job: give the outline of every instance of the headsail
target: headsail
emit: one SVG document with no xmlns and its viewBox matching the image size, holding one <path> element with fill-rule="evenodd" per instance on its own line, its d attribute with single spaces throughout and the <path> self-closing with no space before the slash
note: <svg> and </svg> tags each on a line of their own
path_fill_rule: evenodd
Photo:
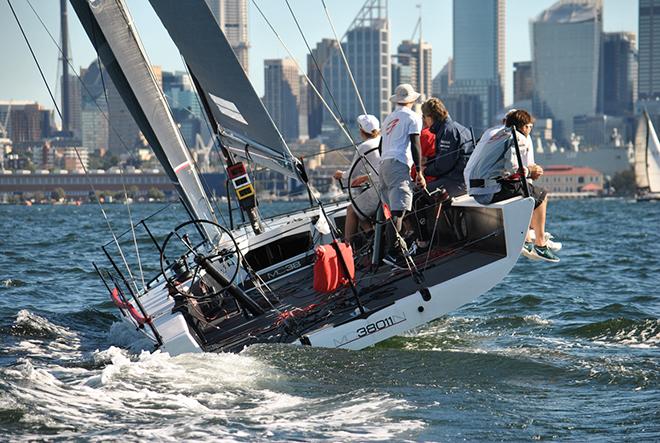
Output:
<svg viewBox="0 0 660 443">
<path fill-rule="evenodd" d="M 646 166 L 647 146 L 649 135 L 648 120 L 645 112 L 639 119 L 635 136 L 635 153 L 634 168 L 636 184 L 637 188 L 642 189 L 648 188 L 649 184 Z"/>
<path fill-rule="evenodd" d="M 646 159 L 649 191 L 653 193 L 660 193 L 660 142 L 653 124 L 648 114 L 645 112 L 645 116 L 648 122 L 648 139 Z"/>
<path fill-rule="evenodd" d="M 161 90 L 157 83 L 123 0 L 70 0 L 74 9 L 120 95 L 143 133 L 193 218 L 211 220 L 215 218 L 189 152 L 174 120 Z"/>
<path fill-rule="evenodd" d="M 299 178 L 298 165 L 299 161 L 293 156 L 246 75 L 227 39 L 220 28 L 205 1 L 150 0 L 151 5 L 169 33 L 203 90 L 198 92 L 205 95 L 215 119 L 221 128 L 221 133 L 225 146 L 234 154 L 292 177 Z"/>
</svg>

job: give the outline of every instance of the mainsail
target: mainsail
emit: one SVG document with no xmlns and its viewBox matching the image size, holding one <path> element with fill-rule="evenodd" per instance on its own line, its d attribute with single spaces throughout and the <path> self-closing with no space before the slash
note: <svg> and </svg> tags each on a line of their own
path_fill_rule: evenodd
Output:
<svg viewBox="0 0 660 443">
<path fill-rule="evenodd" d="M 660 143 L 659 139 L 649 115 L 645 112 L 645 116 L 648 122 L 648 126 L 649 134 L 648 138 L 646 159 L 649 191 L 653 193 L 660 193 Z"/>
<path fill-rule="evenodd" d="M 299 178 L 299 161 L 293 156 L 246 75 L 226 37 L 223 33 L 205 1 L 157 0 L 150 0 L 151 5 L 180 51 L 202 90 L 197 92 L 208 102 L 214 118 L 220 127 L 220 133 L 224 145 L 233 154 L 289 176 Z"/>
<path fill-rule="evenodd" d="M 639 119 L 635 136 L 635 153 L 634 170 L 637 189 L 645 189 L 649 187 L 646 165 L 647 145 L 649 133 L 648 128 L 648 121 L 645 112 L 642 117 Z"/>
<path fill-rule="evenodd" d="M 636 184 L 639 190 L 647 190 L 653 193 L 660 193 L 660 142 L 653 124 L 648 114 L 645 110 L 639 121 L 635 138 L 635 165 L 634 163 Z"/>
<path fill-rule="evenodd" d="M 157 83 L 127 9 L 123 0 L 70 0 L 74 9 L 114 84 L 151 147 L 193 218 L 211 220 L 215 218 L 189 152 L 174 120 L 161 90 Z"/>
</svg>

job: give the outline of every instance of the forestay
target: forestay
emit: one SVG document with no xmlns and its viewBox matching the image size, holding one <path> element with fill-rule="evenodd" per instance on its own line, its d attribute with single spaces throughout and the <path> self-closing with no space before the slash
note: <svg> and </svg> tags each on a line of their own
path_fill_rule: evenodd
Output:
<svg viewBox="0 0 660 443">
<path fill-rule="evenodd" d="M 70 0 L 80 20 L 115 86 L 167 174 L 193 217 L 198 219 L 215 220 L 213 213 L 188 150 L 170 111 L 159 85 L 156 81 L 138 36 L 123 0 Z"/>
<path fill-rule="evenodd" d="M 298 166 L 299 161 L 293 156 L 249 80 L 227 39 L 205 1 L 150 0 L 151 5 L 169 33 L 202 89 L 199 93 L 203 94 L 220 129 L 223 144 L 234 154 L 291 177 L 299 178 Z"/>
</svg>

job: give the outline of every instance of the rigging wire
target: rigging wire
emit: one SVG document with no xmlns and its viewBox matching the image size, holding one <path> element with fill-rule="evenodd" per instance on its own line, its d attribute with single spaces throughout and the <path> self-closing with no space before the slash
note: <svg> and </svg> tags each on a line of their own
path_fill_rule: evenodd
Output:
<svg viewBox="0 0 660 443">
<path fill-rule="evenodd" d="M 347 70 L 350 79 L 360 104 L 363 114 L 367 114 L 366 108 L 365 106 L 359 90 L 357 86 L 349 64 L 337 33 L 325 2 L 325 0 L 321 0 L 325 13 L 334 35 L 339 50 Z"/>
<path fill-rule="evenodd" d="M 341 123 L 338 118 L 329 106 L 326 101 L 301 66 L 272 24 L 265 15 L 255 0 L 251 1 L 268 26 L 274 34 L 289 56 L 293 60 L 296 65 L 298 70 L 304 77 L 307 81 L 309 85 L 319 98 L 326 108 L 341 130 L 353 144 L 354 148 L 363 161 L 374 170 L 376 170 L 367 158 L 361 154 L 355 141 L 348 131 Z M 407 251 L 403 251 L 403 246 L 405 242 L 397 229 L 392 218 L 387 220 L 391 224 L 403 253 L 405 255 Z M 421 275 L 413 261 L 412 265 L 410 260 L 406 260 L 408 268 L 412 275 L 416 277 L 416 280 L 421 279 Z M 375 182 L 370 171 L 367 167 L 366 173 L 368 180 L 375 190 L 381 201 L 383 200 L 379 187 L 375 186 Z M 317 197 L 316 200 L 323 215 L 327 220 L 327 216 L 320 200 Z M 350 68 L 347 64 L 347 68 L 350 72 Z M 310 186 L 307 182 L 306 187 Z M 334 227 L 335 231 L 338 228 Z"/>
<path fill-rule="evenodd" d="M 308 54 L 310 55 L 328 94 L 341 121 L 345 124 L 346 120 L 345 120 L 337 103 L 336 103 L 334 95 L 333 95 L 315 55 L 312 50 L 297 18 L 293 11 L 291 6 L 289 0 L 285 0 L 287 6 L 298 29 L 308 50 Z"/>
<path fill-rule="evenodd" d="M 68 56 L 65 56 L 61 47 L 55 39 L 32 4 L 30 0 L 27 0 L 28 5 L 60 53 L 85 90 L 108 123 L 108 126 L 114 131 L 123 147 L 130 157 L 136 160 L 134 156 L 115 127 L 111 124 L 109 116 L 100 106 L 97 100 L 92 94 L 80 75 L 73 66 Z M 120 175 L 132 233 L 142 282 L 145 288 L 144 274 L 141 263 L 141 259 L 135 231 L 135 227 L 130 210 L 130 204 L 126 187 L 126 178 L 122 169 L 118 173 Z M 97 62 L 106 104 L 109 108 L 109 103 L 106 85 L 100 60 L 97 53 Z M 97 47 L 96 34 L 93 29 L 93 45 L 96 50 Z"/>
<path fill-rule="evenodd" d="M 53 102 L 56 111 L 61 119 L 62 117 L 62 113 L 54 97 L 51 89 L 46 79 L 42 68 L 31 45 L 27 36 L 10 0 L 6 0 L 10 8 L 23 37 L 36 64 L 42 79 Z M 137 287 L 135 284 L 135 279 L 130 269 L 114 231 L 105 211 L 98 197 L 96 200 L 99 206 L 103 216 L 112 235 L 115 243 L 118 248 L 125 266 L 137 291 Z M 85 176 L 94 195 L 97 195 L 96 190 L 90 177 L 88 171 L 83 162 L 78 148 L 74 146 L 73 148 L 80 163 Z"/>
</svg>

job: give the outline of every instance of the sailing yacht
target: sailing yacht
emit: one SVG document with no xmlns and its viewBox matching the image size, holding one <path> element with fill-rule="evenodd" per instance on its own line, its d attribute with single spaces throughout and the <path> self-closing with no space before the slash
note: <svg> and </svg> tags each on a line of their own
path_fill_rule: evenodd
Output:
<svg viewBox="0 0 660 443">
<path fill-rule="evenodd" d="M 648 113 L 644 111 L 642 116 L 639 120 L 635 138 L 635 158 L 634 169 L 637 188 L 636 200 L 641 201 L 660 200 L 660 142 L 652 121 Z"/>
<path fill-rule="evenodd" d="M 471 301 L 501 281 L 517 262 L 531 218 L 533 199 L 520 197 L 484 206 L 466 196 L 447 201 L 438 199 L 431 246 L 426 252 L 409 255 L 405 267 L 384 265 L 380 262 L 382 230 L 387 220 L 375 219 L 375 234 L 365 234 L 353 250 L 337 241 L 344 224 L 348 200 L 322 204 L 310 191 L 311 207 L 269 218 L 261 218 L 247 165 L 254 164 L 291 177 L 311 189 L 303 163 L 292 154 L 249 81 L 205 1 L 150 0 L 151 5 L 184 58 L 224 158 L 225 167 L 235 194 L 229 201 L 237 202 L 246 222 L 227 226 L 219 221 L 200 182 L 199 174 L 157 83 L 124 0 L 70 0 L 73 7 L 115 85 L 177 191 L 189 217 L 162 238 L 151 235 L 148 219 L 141 221 L 158 252 L 160 270 L 140 288 L 123 255 L 114 256 L 103 247 L 108 263 L 95 267 L 127 324 L 140 330 L 160 349 L 173 355 L 192 352 L 237 352 L 254 343 L 280 343 L 359 350 L 423 325 Z M 317 282 L 334 280 L 335 284 L 321 290 Z M 415 224 L 415 214 L 410 214 L 408 225 Z"/>
</svg>

